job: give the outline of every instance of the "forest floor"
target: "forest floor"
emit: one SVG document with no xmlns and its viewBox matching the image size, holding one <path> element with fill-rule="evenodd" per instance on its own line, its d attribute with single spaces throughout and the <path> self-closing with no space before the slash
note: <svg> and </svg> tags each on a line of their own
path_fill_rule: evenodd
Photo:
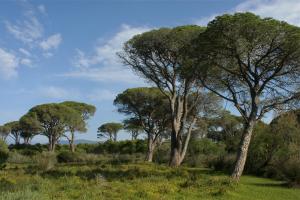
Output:
<svg viewBox="0 0 300 200">
<path fill-rule="evenodd" d="M 163 165 L 137 163 L 133 164 L 58 164 L 52 169 L 46 172 L 38 172 L 34 168 L 24 164 L 10 164 L 4 169 L 0 170 L 0 200 L 49 200 L 53 199 L 60 200 L 78 199 L 83 200 L 96 200 L 102 199 L 113 200 L 118 199 L 122 200 L 149 199 L 153 200 L 168 199 L 172 200 L 181 199 L 190 200 L 209 199 L 232 200 L 300 200 L 300 189 L 294 189 L 286 187 L 283 182 L 250 176 L 243 176 L 239 184 L 234 183 L 224 174 L 201 168 L 193 168 L 181 167 L 177 169 L 171 169 Z"/>
</svg>

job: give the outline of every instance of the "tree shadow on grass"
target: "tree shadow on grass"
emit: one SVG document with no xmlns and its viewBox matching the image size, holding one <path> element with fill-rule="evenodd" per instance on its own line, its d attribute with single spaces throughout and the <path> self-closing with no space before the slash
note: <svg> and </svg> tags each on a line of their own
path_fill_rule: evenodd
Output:
<svg viewBox="0 0 300 200">
<path fill-rule="evenodd" d="M 284 187 L 289 188 L 289 184 L 284 182 L 285 183 L 247 183 L 247 185 L 250 185 L 262 187 Z"/>
<path fill-rule="evenodd" d="M 200 169 L 180 168 L 176 169 L 172 168 L 155 166 L 150 167 L 146 165 L 144 166 L 131 166 L 129 167 L 125 165 L 109 166 L 104 165 L 91 169 L 80 169 L 79 165 L 77 170 L 68 169 L 64 168 L 64 169 L 57 168 L 40 174 L 43 178 L 56 178 L 70 176 L 76 176 L 86 180 L 94 179 L 99 176 L 104 177 L 108 181 L 118 180 L 121 181 L 132 180 L 142 178 L 164 178 L 168 179 L 179 178 L 187 178 L 191 176 L 205 176 L 211 174 L 215 174 L 211 170 L 199 168 Z"/>
</svg>

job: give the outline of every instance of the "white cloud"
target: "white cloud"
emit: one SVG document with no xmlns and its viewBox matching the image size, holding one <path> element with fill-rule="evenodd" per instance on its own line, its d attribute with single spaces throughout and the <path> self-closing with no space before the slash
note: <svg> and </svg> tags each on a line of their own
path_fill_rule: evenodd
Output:
<svg viewBox="0 0 300 200">
<path fill-rule="evenodd" d="M 195 21 L 194 23 L 201 26 L 205 26 L 217 16 L 217 14 L 215 14 L 205 17 L 203 17 Z"/>
<path fill-rule="evenodd" d="M 46 14 L 46 7 L 45 6 L 41 4 L 42 5 L 37 6 L 38 11 L 43 14 Z"/>
<path fill-rule="evenodd" d="M 21 60 L 20 58 L 20 64 L 27 65 L 27 66 L 31 66 L 32 62 L 30 59 L 26 58 L 22 58 Z"/>
<path fill-rule="evenodd" d="M 0 74 L 3 78 L 8 79 L 17 76 L 17 68 L 19 64 L 18 58 L 12 53 L 9 52 L 1 48 L 0 49 Z"/>
<path fill-rule="evenodd" d="M 25 49 L 21 48 L 19 48 L 19 51 L 26 56 L 29 57 L 31 56 L 31 53 Z"/>
<path fill-rule="evenodd" d="M 283 20 L 295 25 L 300 25 L 300 1 L 298 0 L 248 0 L 238 5 L 235 10 L 238 11 L 244 12 L 245 11 L 249 11 L 257 14 L 264 17 L 272 17 L 278 19 Z"/>
<path fill-rule="evenodd" d="M 12 23 L 8 21 L 5 21 L 6 28 L 9 33 L 11 34 L 17 39 L 27 44 L 29 44 L 41 38 L 43 34 L 43 27 L 41 23 L 39 21 L 32 13 L 32 12 L 27 13 L 24 18 L 26 18 L 22 21 L 19 21 L 15 24 Z"/>
<path fill-rule="evenodd" d="M 50 36 L 46 39 L 40 42 L 40 44 L 39 44 L 42 49 L 46 51 L 54 48 L 54 49 L 58 47 L 60 44 L 62 40 L 61 34 L 54 34 Z"/>
<path fill-rule="evenodd" d="M 46 87 L 38 88 L 37 93 L 41 94 L 41 96 L 48 98 L 61 99 L 70 98 L 68 97 L 73 97 L 77 96 L 77 92 L 72 92 L 69 90 L 64 89 L 64 88 L 52 86 L 48 86 Z"/>
<path fill-rule="evenodd" d="M 17 41 L 21 42 L 22 48 L 19 48 L 15 51 L 5 51 L 5 52 L 10 54 L 10 57 L 2 52 L 2 61 L 5 57 L 5 65 L 0 66 L 1 74 L 6 74 L 6 78 L 12 77 L 17 75 L 17 69 L 19 65 L 33 66 L 36 60 L 42 56 L 48 58 L 53 56 L 53 50 L 59 47 L 59 46 L 62 41 L 62 37 L 60 33 L 53 34 L 48 37 L 44 33 L 44 25 L 40 21 L 39 16 L 42 14 L 46 15 L 46 8 L 44 5 L 34 6 L 27 1 L 22 1 L 23 8 L 22 13 L 23 13 L 22 18 L 13 22 L 8 20 L 4 21 L 4 24 L 8 33 L 12 35 Z M 7 60 L 14 60 L 11 64 L 7 64 Z M 8 53 L 10 52 L 15 52 L 13 53 Z"/>
<path fill-rule="evenodd" d="M 100 90 L 95 90 L 91 92 L 91 93 L 87 95 L 87 98 L 91 101 L 97 101 L 97 102 L 101 101 L 112 100 L 116 97 L 117 93 L 111 91 L 106 89 L 98 89 Z"/>
<path fill-rule="evenodd" d="M 20 58 L 20 64 L 28 66 L 32 66 L 32 62 L 31 59 L 26 58 L 22 58 L 21 60 Z"/>
<path fill-rule="evenodd" d="M 82 78 L 95 81 L 110 82 L 120 82 L 136 84 L 140 84 L 142 81 L 141 79 L 133 74 L 133 72 L 125 67 L 119 66 L 104 66 L 100 68 L 93 68 L 78 70 L 63 74 L 63 76 L 68 77 L 78 78 Z"/>
<path fill-rule="evenodd" d="M 252 12 L 263 17 L 272 17 L 276 19 L 285 21 L 291 24 L 300 26 L 300 1 L 298 0 L 247 0 L 237 5 L 236 7 L 229 11 L 229 13 L 240 12 Z M 218 15 L 222 15 L 222 13 L 217 13 L 219 14 L 215 14 L 208 17 L 204 17 L 194 22 L 197 24 L 201 25 L 205 25 L 210 21 L 216 16 Z"/>
<path fill-rule="evenodd" d="M 134 36 L 149 30 L 151 29 L 147 27 L 132 27 L 128 25 L 122 25 L 121 30 L 103 44 L 96 45 L 92 54 L 88 55 L 82 51 L 77 49 L 76 51 L 76 55 L 71 63 L 77 68 L 69 73 L 64 74 L 64 76 L 69 77 L 84 78 L 99 81 L 127 82 L 133 83 L 140 82 L 139 78 L 132 73 L 129 69 L 125 67 L 120 63 L 116 53 L 122 49 L 122 44 Z"/>
<path fill-rule="evenodd" d="M 53 53 L 49 52 L 45 52 L 44 54 L 43 52 L 43 56 L 46 58 L 49 58 L 53 56 Z"/>
</svg>

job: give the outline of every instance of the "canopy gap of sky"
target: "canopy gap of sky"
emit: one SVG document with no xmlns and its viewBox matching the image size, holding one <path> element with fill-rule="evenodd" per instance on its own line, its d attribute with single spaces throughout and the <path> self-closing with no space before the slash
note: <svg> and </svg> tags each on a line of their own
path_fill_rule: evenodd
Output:
<svg viewBox="0 0 300 200">
<path fill-rule="evenodd" d="M 115 53 L 120 51 L 123 43 L 135 35 L 158 27 L 171 27 L 189 24 L 205 25 L 216 16 L 229 13 L 249 11 L 265 17 L 272 17 L 300 26 L 300 0 L 188 0 L 184 1 L 178 0 L 166 0 L 162 1 L 154 0 L 116 0 L 112 1 L 106 0 L 100 1 L 85 0 L 69 1 L 17 0 L 11 1 L 5 0 L 0 2 L 0 89 L 1 93 L 0 106 L 0 124 L 19 119 L 24 114 L 32 107 L 38 104 L 68 100 L 80 101 L 93 104 L 98 108 L 96 114 L 89 122 L 89 129 L 87 133 L 77 136 L 82 139 L 97 140 L 96 135 L 97 128 L 101 123 L 113 121 L 122 121 L 124 116 L 117 113 L 112 101 L 117 94 L 128 88 L 148 85 L 143 80 L 135 75 L 120 63 Z M 33 142 L 47 142 L 45 137 L 36 137 Z M 128 134 L 121 132 L 119 139 L 129 138 Z M 234 113 L 232 107 L 226 105 Z"/>
</svg>

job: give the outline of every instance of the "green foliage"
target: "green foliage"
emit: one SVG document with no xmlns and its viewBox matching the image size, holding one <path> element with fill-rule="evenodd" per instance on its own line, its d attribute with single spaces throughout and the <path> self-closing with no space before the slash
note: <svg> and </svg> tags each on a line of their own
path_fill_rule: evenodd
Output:
<svg viewBox="0 0 300 200">
<path fill-rule="evenodd" d="M 278 178 L 291 182 L 291 184 L 299 184 L 299 175 L 300 167 L 299 163 L 300 157 L 299 158 L 300 146 L 300 125 L 299 110 L 295 110 L 280 115 L 272 121 L 269 126 L 261 123 L 256 126 L 252 143 L 250 146 L 249 153 L 248 161 L 246 166 L 248 172 L 255 174 L 260 175 L 264 174 L 266 176 Z"/>
<path fill-rule="evenodd" d="M 45 172 L 50 170 L 54 168 L 57 162 L 57 161 L 55 153 L 51 152 L 42 152 L 41 154 L 37 154 L 37 155 L 33 157 L 34 165 L 34 166 L 37 170 L 41 172 Z"/>
<path fill-rule="evenodd" d="M 15 144 L 19 144 L 20 143 L 20 139 L 22 131 L 22 128 L 19 122 L 20 121 L 11 121 L 13 122 L 9 122 L 5 124 L 4 125 L 10 133 L 14 140 Z"/>
<path fill-rule="evenodd" d="M 143 126 L 141 124 L 139 120 L 134 118 L 132 118 L 124 120 L 124 130 L 125 130 L 131 133 L 131 139 L 133 140 L 137 140 L 138 136 L 142 133 L 144 132 Z"/>
<path fill-rule="evenodd" d="M 147 145 L 146 141 L 142 140 L 138 140 L 130 141 L 126 140 L 128 141 L 118 141 L 120 142 L 107 141 L 103 143 L 100 143 L 94 147 L 94 149 L 88 151 L 91 153 L 98 153 L 102 154 L 102 153 L 121 154 L 141 153 L 145 153 L 147 150 Z"/>
<path fill-rule="evenodd" d="M 80 114 L 75 110 L 65 105 L 52 103 L 53 104 L 45 104 L 36 106 L 30 109 L 28 113 L 22 117 L 35 124 L 40 130 L 41 128 L 41 133 L 46 136 L 49 140 L 49 151 L 55 151 L 55 146 L 58 140 L 65 132 L 69 130 L 68 127 L 72 126 L 76 126 L 84 124 L 83 120 Z"/>
<path fill-rule="evenodd" d="M 16 151 L 11 151 L 10 150 L 9 155 L 7 162 L 9 163 L 20 164 L 28 163 L 32 163 L 32 158 L 29 156 L 24 155 L 19 153 Z"/>
<path fill-rule="evenodd" d="M 123 124 L 119 123 L 111 122 L 112 123 L 107 123 L 103 124 L 99 127 L 97 133 L 98 131 L 98 138 L 102 138 L 103 137 L 107 138 L 111 141 L 116 141 L 117 139 L 117 133 L 123 128 Z"/>
<path fill-rule="evenodd" d="M 236 154 L 222 154 L 224 155 L 219 155 L 215 156 L 208 160 L 208 166 L 213 169 L 217 171 L 222 171 L 228 173 L 232 172 L 232 170 L 233 170 L 236 158 Z"/>
<path fill-rule="evenodd" d="M 66 163 L 71 162 L 78 162 L 79 160 L 79 153 L 75 152 L 65 151 L 61 151 L 63 152 L 58 153 L 57 157 L 57 161 L 61 163 L 64 162 Z"/>
<path fill-rule="evenodd" d="M 57 159 L 59 163 L 84 163 L 89 164 L 96 163 L 102 161 L 103 161 L 101 156 L 95 154 L 91 154 L 75 152 L 65 151 L 61 151 L 61 152 L 57 154 Z"/>
<path fill-rule="evenodd" d="M 243 127 L 243 120 L 241 117 L 233 115 L 228 111 L 221 111 L 217 117 L 206 119 L 208 128 L 208 132 L 207 137 L 212 139 L 213 141 L 217 141 L 225 143 L 226 151 L 230 153 L 237 152 L 238 148 L 241 138 Z"/>
<path fill-rule="evenodd" d="M 185 160 L 185 163 L 189 165 L 187 166 L 200 167 L 211 167 L 211 161 L 217 157 L 219 157 L 225 154 L 225 145 L 222 143 L 217 143 L 212 141 L 212 140 L 205 138 L 201 139 L 195 139 L 191 141 L 187 152 L 187 156 Z"/>
<path fill-rule="evenodd" d="M 4 167 L 5 166 L 4 164 L 7 160 L 9 156 L 9 152 L 7 144 L 2 140 L 0 138 L 0 169 Z"/>
<path fill-rule="evenodd" d="M 81 199 L 97 200 L 120 199 L 129 200 L 147 199 L 151 200 L 162 199 L 183 199 L 196 200 L 200 199 L 211 200 L 215 199 L 226 200 L 238 200 L 242 199 L 249 200 L 255 199 L 274 200 L 292 200 L 299 199 L 300 190 L 287 188 L 282 186 L 282 182 L 272 180 L 246 176 L 242 177 L 240 185 L 231 182 L 228 177 L 202 168 L 192 168 L 182 167 L 178 169 L 174 169 L 164 166 L 152 164 L 130 164 L 112 165 L 108 164 L 96 165 L 74 165 L 58 164 L 55 168 L 47 172 L 40 174 L 32 174 L 26 173 L 27 166 L 20 166 L 11 170 L 0 171 L 0 200 L 13 200 L 17 199 L 28 200 L 50 200 L 54 198 L 62 200 Z"/>
<path fill-rule="evenodd" d="M 65 136 L 68 140 L 70 144 L 70 149 L 73 153 L 75 150 L 75 146 L 74 142 L 75 138 L 75 132 L 79 132 L 83 133 L 87 131 L 87 126 L 86 128 L 87 123 L 86 121 L 91 117 L 93 116 L 96 111 L 96 107 L 92 105 L 87 104 L 73 101 L 65 101 L 60 104 L 68 107 L 71 108 L 77 112 L 78 116 L 81 116 L 81 118 L 79 117 L 74 118 L 70 120 L 69 121 L 67 124 L 68 131 L 70 132 L 70 135 L 66 134 L 64 134 L 64 138 Z"/>
<path fill-rule="evenodd" d="M 188 26 L 181 26 L 173 28 L 162 28 L 134 36 L 132 39 L 125 43 L 123 50 L 119 55 L 123 60 L 124 64 L 129 65 L 137 72 L 147 79 L 161 86 L 161 89 L 168 87 L 164 85 L 164 81 L 168 82 L 168 76 L 172 74 L 172 67 L 174 67 L 176 78 L 179 82 L 185 80 L 183 79 L 189 75 L 187 73 L 190 69 L 190 60 L 186 56 L 184 52 L 188 49 L 192 42 L 205 28 L 193 25 Z M 153 61 L 156 65 L 150 65 Z M 163 69 L 160 72 L 159 69 Z"/>
<path fill-rule="evenodd" d="M 0 139 L 5 141 L 5 140 L 9 134 L 10 132 L 10 128 L 7 126 L 3 126 L 5 125 L 1 126 L 0 127 Z"/>
<path fill-rule="evenodd" d="M 92 105 L 84 103 L 72 101 L 64 101 L 66 102 L 62 102 L 61 104 L 69 107 L 75 110 L 80 113 L 81 117 L 82 115 L 83 120 L 87 120 L 94 115 L 96 111 L 96 107 Z"/>
</svg>

